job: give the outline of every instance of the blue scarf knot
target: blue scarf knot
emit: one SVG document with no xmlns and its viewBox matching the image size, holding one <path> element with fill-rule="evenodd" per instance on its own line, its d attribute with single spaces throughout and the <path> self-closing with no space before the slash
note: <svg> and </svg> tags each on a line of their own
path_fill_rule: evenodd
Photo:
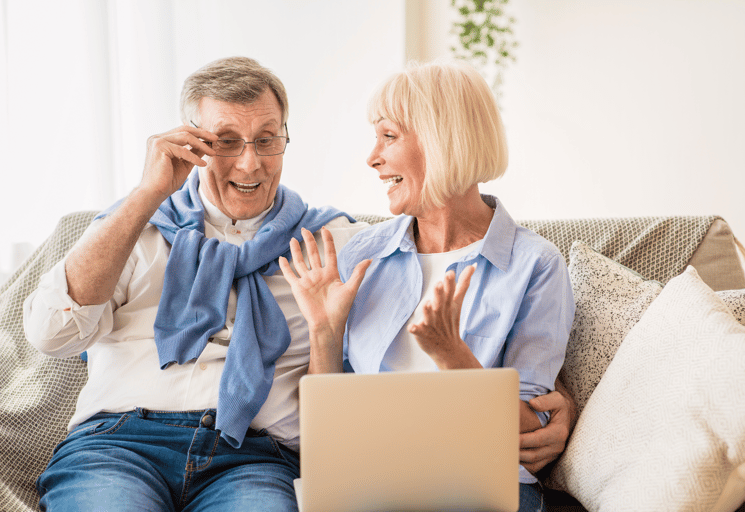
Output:
<svg viewBox="0 0 745 512">
<path fill-rule="evenodd" d="M 216 427 L 231 446 L 240 447 L 250 424 L 268 396 L 274 377 L 275 362 L 286 350 L 291 340 L 285 317 L 262 276 L 273 275 L 279 270 L 278 256 L 290 258 L 289 243 L 291 238 L 302 240 L 301 227 L 315 232 L 334 218 L 344 215 L 354 222 L 350 216 L 330 207 L 309 208 L 297 193 L 281 185 L 277 189 L 273 207 L 267 215 L 255 237 L 239 246 L 204 236 L 204 207 L 198 194 L 199 178 L 196 168 L 181 188 L 164 202 L 150 220 L 172 246 L 166 269 L 162 293 L 154 326 L 156 344 L 161 368 L 165 369 L 172 364 L 184 364 L 199 357 L 211 337 L 225 326 L 230 289 L 235 285 L 237 294 L 236 320 L 221 379 L 218 401 Z M 97 218 L 107 215 L 117 207 L 119 202 L 100 214 Z"/>
</svg>

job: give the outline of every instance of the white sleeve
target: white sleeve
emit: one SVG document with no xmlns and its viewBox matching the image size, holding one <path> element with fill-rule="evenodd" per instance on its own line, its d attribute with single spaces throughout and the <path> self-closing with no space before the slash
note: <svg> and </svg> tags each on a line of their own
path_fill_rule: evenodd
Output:
<svg viewBox="0 0 745 512">
<path fill-rule="evenodd" d="M 65 259 L 59 262 L 48 272 L 41 277 L 39 285 L 26 299 L 23 306 L 23 323 L 26 336 L 29 341 L 37 350 L 50 356 L 62 358 L 78 355 L 86 350 L 102 337 L 111 332 L 113 324 L 113 313 L 126 298 L 126 290 L 134 268 L 133 256 L 130 256 L 117 284 L 114 295 L 107 303 L 96 305 L 80 306 L 68 294 L 68 287 L 65 269 Z"/>
</svg>

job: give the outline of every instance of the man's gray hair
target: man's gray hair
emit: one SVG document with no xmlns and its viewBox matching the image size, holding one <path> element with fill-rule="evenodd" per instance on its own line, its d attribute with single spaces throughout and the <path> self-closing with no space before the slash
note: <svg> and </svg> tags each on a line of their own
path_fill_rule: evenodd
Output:
<svg viewBox="0 0 745 512">
<path fill-rule="evenodd" d="M 215 60 L 191 74 L 185 81 L 182 90 L 180 102 L 180 109 L 182 122 L 187 125 L 192 122 L 200 126 L 199 111 L 199 103 L 204 96 L 223 102 L 245 105 L 251 104 L 258 99 L 260 95 L 268 89 L 272 91 L 279 103 L 282 113 L 282 125 L 287 121 L 289 111 L 286 91 L 281 81 L 268 69 L 260 65 L 255 59 L 237 56 Z"/>
</svg>

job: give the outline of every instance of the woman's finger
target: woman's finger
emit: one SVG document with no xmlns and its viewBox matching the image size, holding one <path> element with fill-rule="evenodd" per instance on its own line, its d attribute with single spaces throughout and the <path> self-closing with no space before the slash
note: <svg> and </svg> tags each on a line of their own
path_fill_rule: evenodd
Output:
<svg viewBox="0 0 745 512">
<path fill-rule="evenodd" d="M 356 265 L 351 275 L 346 284 L 346 285 L 351 287 L 354 292 L 355 296 L 358 291 L 361 284 L 364 278 L 367 269 L 373 261 L 371 259 L 367 259 L 362 261 Z M 329 260 L 327 254 L 327 266 Z M 335 259 L 335 252 L 332 257 Z"/>
<path fill-rule="evenodd" d="M 284 277 L 292 287 L 295 282 L 297 282 L 298 278 L 295 274 L 286 258 L 281 255 L 278 259 L 279 265 Z"/>
<path fill-rule="evenodd" d="M 330 231 L 325 226 L 321 228 L 322 237 L 324 244 L 325 263 L 326 267 L 333 269 L 337 269 L 337 259 L 334 241 L 333 237 Z M 368 264 L 364 266 L 365 270 L 370 265 Z M 361 276 L 364 277 L 364 270 Z M 358 271 L 356 267 L 354 272 Z"/>
<path fill-rule="evenodd" d="M 433 294 L 430 300 L 423 308 L 423 312 L 428 309 L 430 310 L 430 315 L 432 311 L 440 311 L 447 304 L 445 294 L 445 286 L 444 280 L 437 283 L 433 291 Z"/>
<path fill-rule="evenodd" d="M 455 287 L 455 272 L 451 270 L 446 272 L 445 276 L 443 280 L 443 294 L 444 292 L 443 298 L 448 302 L 452 300 L 453 295 Z"/>
<path fill-rule="evenodd" d="M 301 247 L 299 242 L 294 238 L 290 239 L 290 247 L 292 259 L 295 269 L 295 270 L 300 278 L 304 277 L 308 272 L 302 253 Z"/>
<path fill-rule="evenodd" d="M 476 264 L 472 264 L 474 265 L 470 265 L 464 269 L 459 277 L 457 286 L 455 290 L 454 297 L 454 302 L 460 305 L 462 302 L 469 286 L 471 278 L 474 273 L 476 268 Z"/>
<path fill-rule="evenodd" d="M 306 246 L 306 250 L 308 257 L 310 269 L 318 269 L 322 268 L 321 260 L 317 244 L 313 235 L 309 230 L 302 228 L 301 231 Z"/>
</svg>

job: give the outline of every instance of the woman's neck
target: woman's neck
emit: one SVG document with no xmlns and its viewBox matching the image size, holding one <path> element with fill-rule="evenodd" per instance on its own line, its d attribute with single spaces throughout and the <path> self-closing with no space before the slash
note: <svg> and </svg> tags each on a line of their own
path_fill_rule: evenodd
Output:
<svg viewBox="0 0 745 512">
<path fill-rule="evenodd" d="M 448 252 L 462 248 L 484 238 L 491 222 L 494 211 L 481 198 L 477 187 L 475 186 L 462 196 L 448 199 L 444 208 L 433 208 L 416 217 L 414 227 L 414 237 L 418 253 L 428 254 Z"/>
</svg>

